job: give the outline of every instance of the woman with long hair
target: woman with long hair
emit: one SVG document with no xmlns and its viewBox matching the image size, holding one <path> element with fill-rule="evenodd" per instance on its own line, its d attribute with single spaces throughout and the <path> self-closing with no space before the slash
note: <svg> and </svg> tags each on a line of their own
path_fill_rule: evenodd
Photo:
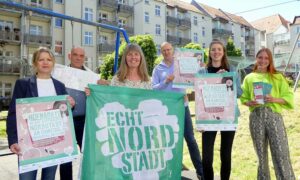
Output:
<svg viewBox="0 0 300 180">
<path fill-rule="evenodd" d="M 17 130 L 16 113 L 16 99 L 22 98 L 50 96 L 63 95 L 67 94 L 66 89 L 64 84 L 57 80 L 51 77 L 51 73 L 53 69 L 55 63 L 55 59 L 52 53 L 49 49 L 45 48 L 40 48 L 34 52 L 32 60 L 32 64 L 35 72 L 35 75 L 27 78 L 19 79 L 16 81 L 13 94 L 11 103 L 9 108 L 7 120 L 7 131 L 9 147 L 12 152 L 18 155 L 22 154 L 23 151 L 18 144 Z M 57 166 L 50 166 L 42 169 L 42 180 L 54 180 Z M 27 172 L 19 175 L 20 180 L 35 180 L 37 175 L 37 170 Z M 72 107 L 75 105 L 75 101 L 69 95 L 68 99 Z"/>
<path fill-rule="evenodd" d="M 124 86 L 134 88 L 152 89 L 151 84 L 150 77 L 149 77 L 145 58 L 143 53 L 140 47 L 136 44 L 130 44 L 126 46 L 126 47 L 121 60 L 120 66 L 115 76 L 112 78 L 111 83 L 112 86 Z"/>
<path fill-rule="evenodd" d="M 218 40 L 211 41 L 209 48 L 209 56 L 208 63 L 203 73 L 215 73 L 234 72 L 236 71 L 234 67 L 229 65 L 228 58 L 227 59 L 226 49 L 222 42 Z M 214 146 L 217 131 L 206 131 L 202 133 L 202 148 L 203 164 L 204 180 L 214 180 L 213 162 Z M 232 146 L 235 134 L 235 131 L 220 131 L 221 137 L 220 155 L 221 163 L 221 180 L 229 180 L 231 171 L 231 158 Z M 237 89 L 237 97 L 241 97 L 242 91 L 240 85 L 240 79 L 241 78 L 237 77 L 236 85 Z M 236 106 L 238 112 L 238 116 L 239 114 L 238 108 Z"/>
<path fill-rule="evenodd" d="M 269 143 L 276 176 L 277 179 L 288 180 L 294 180 L 295 178 L 290 159 L 288 143 L 286 132 L 281 114 L 283 109 L 292 109 L 294 106 L 294 96 L 284 76 L 275 69 L 271 51 L 267 48 L 261 48 L 256 55 L 256 61 L 253 72 L 247 75 L 245 78 L 242 86 L 243 94 L 240 99 L 243 104 L 249 107 L 251 113 L 249 117 L 250 121 L 249 125 L 254 147 L 259 160 L 258 165 L 258 171 L 257 178 L 260 180 L 266 180 L 270 179 L 268 160 L 268 145 Z M 263 92 L 265 87 L 270 87 L 268 94 L 263 95 L 263 102 L 259 102 L 258 99 L 257 94 L 263 94 L 262 92 L 258 93 L 256 85 L 258 83 L 264 84 L 261 88 Z"/>
</svg>

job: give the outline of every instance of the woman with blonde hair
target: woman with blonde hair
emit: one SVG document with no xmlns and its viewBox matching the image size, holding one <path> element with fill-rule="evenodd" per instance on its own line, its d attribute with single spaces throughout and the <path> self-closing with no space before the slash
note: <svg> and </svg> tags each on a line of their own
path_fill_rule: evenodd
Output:
<svg viewBox="0 0 300 180">
<path fill-rule="evenodd" d="M 7 131 L 9 147 L 12 152 L 18 155 L 22 154 L 23 151 L 18 144 L 17 128 L 16 115 L 16 99 L 22 98 L 50 96 L 63 95 L 67 94 L 66 89 L 64 84 L 57 80 L 51 77 L 51 73 L 53 69 L 55 63 L 55 59 L 52 53 L 49 49 L 45 48 L 39 48 L 34 52 L 32 60 L 32 64 L 35 71 L 35 75 L 27 78 L 19 79 L 16 81 L 13 94 L 8 113 L 7 120 Z M 42 169 L 42 180 L 54 180 L 57 166 L 50 166 Z M 19 174 L 20 180 L 32 180 L 36 179 L 37 174 L 37 170 Z M 74 100 L 69 95 L 68 100 L 73 107 L 75 104 Z"/>
<path fill-rule="evenodd" d="M 288 180 L 295 180 L 294 173 L 291 164 L 287 137 L 283 119 L 280 113 L 281 113 L 283 109 L 292 109 L 294 106 L 293 94 L 284 76 L 280 73 L 276 71 L 271 51 L 267 48 L 261 48 L 256 55 L 256 61 L 253 72 L 246 76 L 242 85 L 243 93 L 240 99 L 243 104 L 249 107 L 250 110 L 249 123 L 251 135 L 256 153 L 258 157 L 258 169 L 257 180 L 270 180 L 270 175 L 268 161 L 268 146 L 270 143 L 270 148 L 275 171 L 276 177 L 277 179 Z M 258 83 L 263 83 L 265 87 L 270 87 L 268 94 L 264 95 L 262 102 L 257 100 L 260 99 L 256 95 L 258 91 Z"/>
</svg>

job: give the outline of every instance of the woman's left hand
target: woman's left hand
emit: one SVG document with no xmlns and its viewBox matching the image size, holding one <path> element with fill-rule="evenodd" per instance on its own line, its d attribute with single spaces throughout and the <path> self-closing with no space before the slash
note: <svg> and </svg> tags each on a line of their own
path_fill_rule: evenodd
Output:
<svg viewBox="0 0 300 180">
<path fill-rule="evenodd" d="M 75 106 L 75 100 L 70 96 L 68 96 L 67 99 L 69 102 L 72 108 L 73 107 Z"/>
</svg>

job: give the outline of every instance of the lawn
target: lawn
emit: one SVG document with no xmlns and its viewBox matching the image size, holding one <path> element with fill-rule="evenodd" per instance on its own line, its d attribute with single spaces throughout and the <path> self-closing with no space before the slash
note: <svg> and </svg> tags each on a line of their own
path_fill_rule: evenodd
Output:
<svg viewBox="0 0 300 180">
<path fill-rule="evenodd" d="M 248 108 L 239 104 L 241 115 L 239 119 L 239 125 L 238 130 L 236 134 L 233 146 L 232 163 L 232 168 L 231 179 L 236 180 L 249 180 L 256 179 L 257 169 L 257 159 L 252 143 L 248 126 L 249 120 L 248 118 L 249 114 Z M 295 95 L 295 110 L 289 111 L 284 111 L 283 116 L 288 136 L 290 151 L 291 158 L 294 171 L 297 179 L 300 178 L 300 114 L 299 110 L 300 104 L 300 89 L 298 89 Z M 215 175 L 220 176 L 220 155 L 219 151 L 220 147 L 220 137 L 218 134 L 215 145 L 214 160 L 214 169 Z M 185 165 L 191 169 L 195 169 L 194 168 L 190 159 L 187 147 L 188 146 L 184 145 L 184 152 L 183 161 Z M 195 132 L 196 138 L 201 152 L 201 133 Z M 271 156 L 269 160 L 272 179 L 275 179 L 272 161 L 271 163 Z M 194 103 L 190 103 L 190 108 L 191 112 L 194 112 Z"/>
</svg>

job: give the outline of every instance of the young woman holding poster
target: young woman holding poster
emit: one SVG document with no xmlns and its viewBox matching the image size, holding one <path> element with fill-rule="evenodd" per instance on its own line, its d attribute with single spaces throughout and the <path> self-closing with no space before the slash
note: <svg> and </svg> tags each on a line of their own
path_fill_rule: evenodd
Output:
<svg viewBox="0 0 300 180">
<path fill-rule="evenodd" d="M 23 152 L 18 143 L 17 129 L 16 114 L 16 99 L 22 98 L 35 97 L 50 96 L 63 95 L 67 94 L 64 84 L 57 80 L 51 77 L 51 73 L 55 63 L 54 57 L 51 51 L 45 48 L 40 48 L 34 52 L 32 60 L 33 67 L 35 71 L 35 75 L 31 76 L 32 77 L 17 80 L 15 84 L 12 100 L 9 108 L 7 120 L 7 131 L 9 147 L 12 152 L 18 155 L 22 154 Z M 53 166 L 51 167 L 43 168 L 41 180 L 54 180 L 57 166 Z M 20 180 L 36 180 L 37 170 L 34 171 L 27 172 L 19 175 Z M 71 105 L 74 106 L 75 102 L 69 95 L 68 99 Z"/>
<path fill-rule="evenodd" d="M 215 73 L 234 72 L 235 68 L 229 65 L 225 47 L 222 42 L 218 40 L 214 40 L 210 45 L 209 50 L 209 58 L 208 63 L 203 73 Z M 206 131 L 202 133 L 202 148 L 204 179 L 207 180 L 214 180 L 213 162 L 214 146 L 217 131 Z M 231 156 L 232 146 L 235 134 L 235 131 L 221 131 L 221 145 L 220 149 L 221 167 L 221 180 L 229 180 L 230 176 L 231 168 Z M 240 86 L 240 79 L 241 78 L 237 77 L 237 83 L 236 81 L 237 91 L 237 97 L 240 97 L 242 93 L 242 90 Z M 238 114 L 239 116 L 239 111 Z"/>
<path fill-rule="evenodd" d="M 285 179 L 294 180 L 295 178 L 290 159 L 288 142 L 283 120 L 281 114 L 280 114 L 283 108 L 288 109 L 292 109 L 294 105 L 293 98 L 294 96 L 284 76 L 275 70 L 272 54 L 270 50 L 264 47 L 263 49 L 259 50 L 256 56 L 256 61 L 253 72 L 247 75 L 245 78 L 242 86 L 243 94 L 240 99 L 243 104 L 249 107 L 251 113 L 249 117 L 250 121 L 250 131 L 254 146 L 259 162 L 257 179 L 270 179 L 270 176 L 268 162 L 268 145 L 269 143 L 276 176 L 277 179 Z M 256 83 L 263 83 L 262 91 L 264 92 L 267 86 L 271 87 L 268 93 L 263 93 L 264 96 L 260 104 L 255 96 L 256 91 L 254 85 Z"/>
</svg>

